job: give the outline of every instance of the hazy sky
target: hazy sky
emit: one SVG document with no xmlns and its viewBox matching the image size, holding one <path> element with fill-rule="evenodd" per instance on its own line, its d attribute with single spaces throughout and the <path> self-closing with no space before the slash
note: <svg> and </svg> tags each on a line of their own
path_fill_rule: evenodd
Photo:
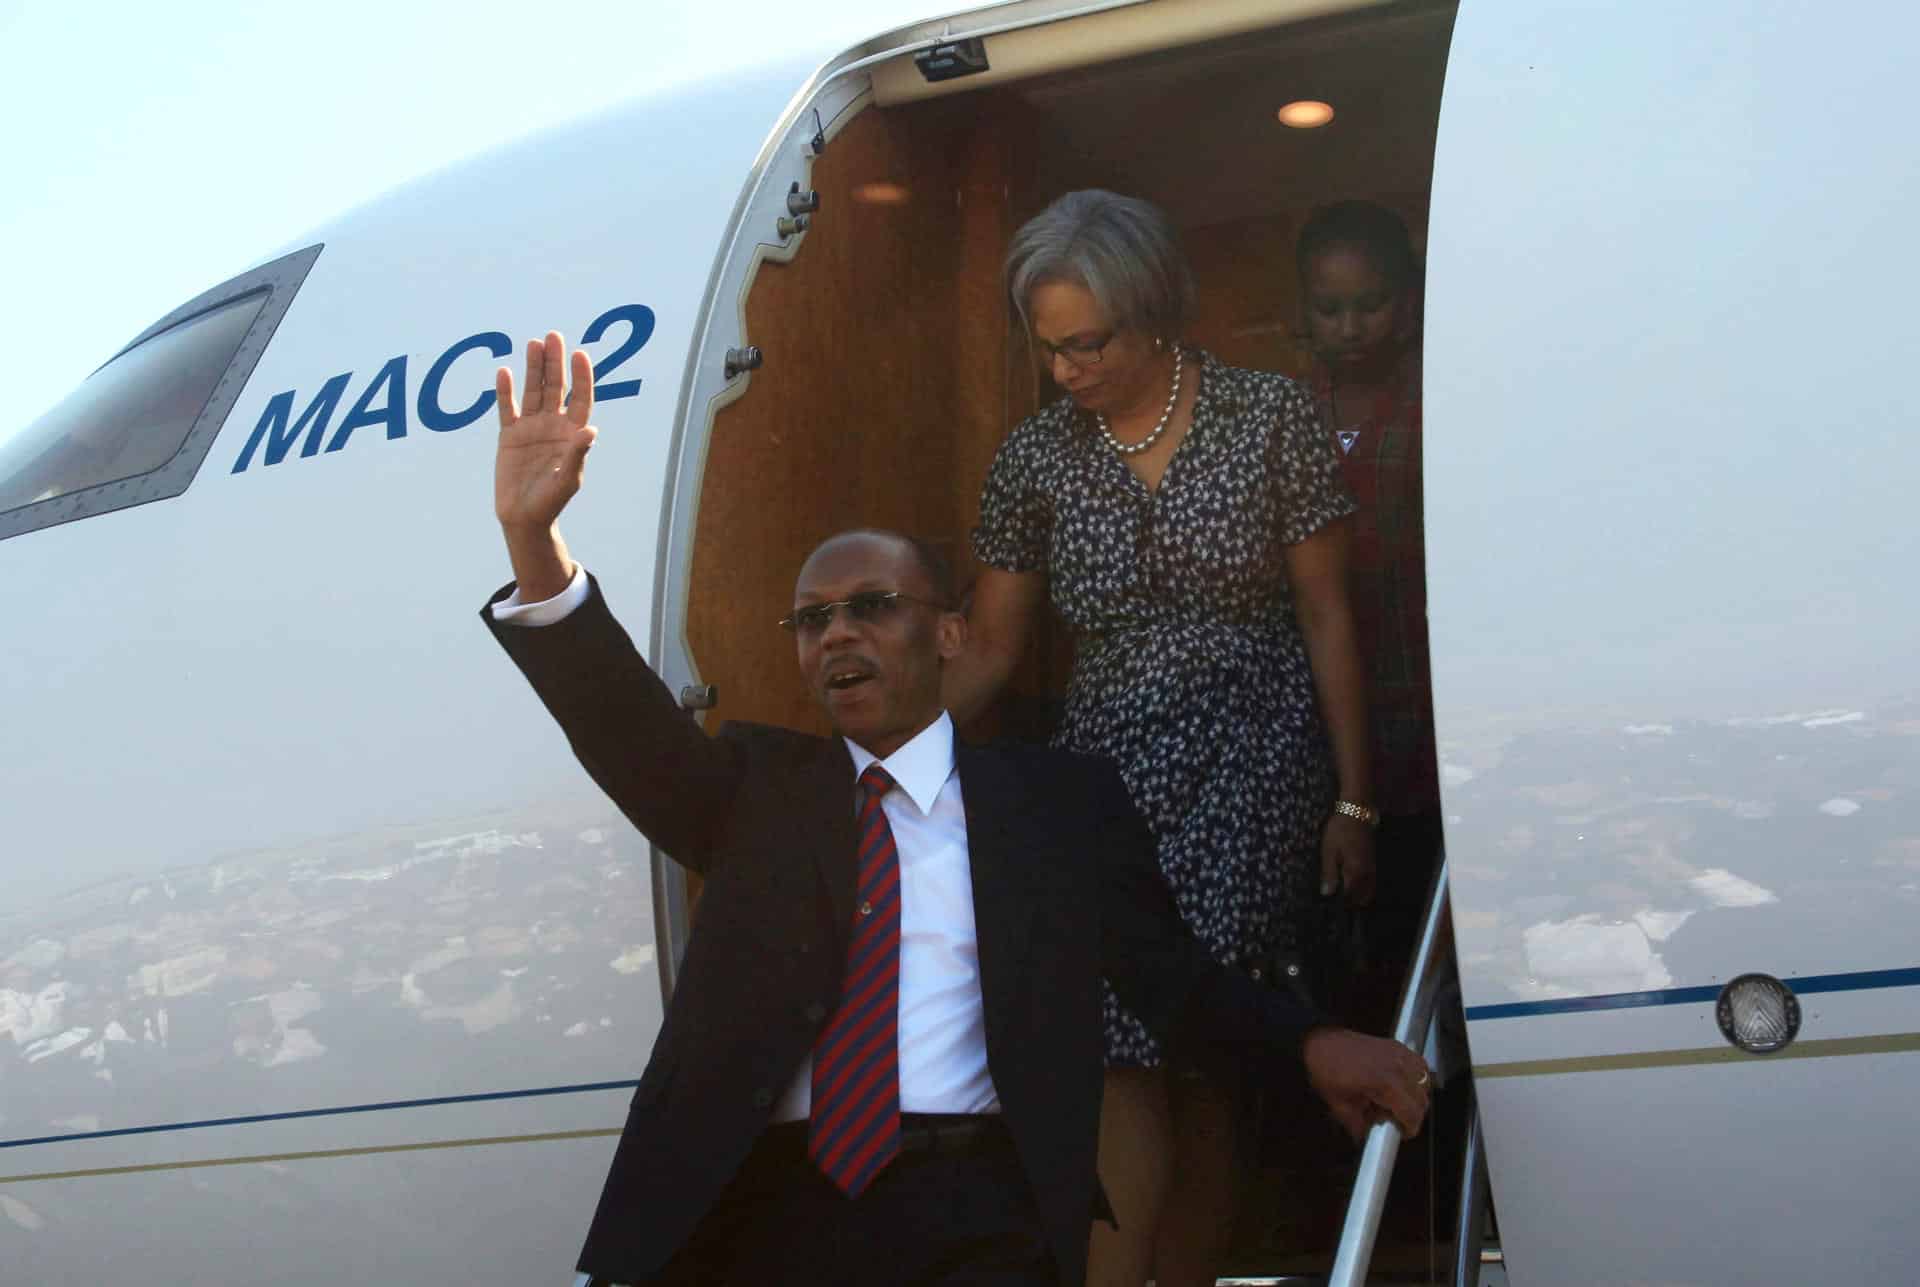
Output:
<svg viewBox="0 0 1920 1287">
<path fill-rule="evenodd" d="M 413 176 L 538 127 L 594 110 L 648 88 L 759 60 L 789 43 L 803 22 L 806 45 L 845 45 L 933 12 L 942 0 L 840 0 L 801 7 L 769 0 L 694 5 L 676 0 L 585 0 L 564 6 L 492 0 L 326 0 L 319 4 L 260 4 L 235 0 L 67 5 L 0 0 L 0 48 L 8 52 L 0 89 L 0 118 L 9 122 L 4 179 L 0 184 L 0 344 L 30 376 L 0 414 L 0 440 L 27 424 L 149 324 L 180 304 L 332 215 Z"/>
</svg>

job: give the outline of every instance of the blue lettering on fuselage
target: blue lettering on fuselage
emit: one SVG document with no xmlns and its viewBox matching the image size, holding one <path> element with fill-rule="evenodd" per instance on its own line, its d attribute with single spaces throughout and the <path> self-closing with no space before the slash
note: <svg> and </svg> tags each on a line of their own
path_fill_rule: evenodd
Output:
<svg viewBox="0 0 1920 1287">
<path fill-rule="evenodd" d="M 346 448 L 355 429 L 382 425 L 387 441 L 407 437 L 409 405 L 418 424 L 439 434 L 459 430 L 490 414 L 497 398 L 490 386 L 462 407 L 450 410 L 445 404 L 445 384 L 454 362 L 480 348 L 496 359 L 509 357 L 516 346 L 503 331 L 483 331 L 460 339 L 439 354 L 426 373 L 411 404 L 408 398 L 408 361 L 405 353 L 386 360 L 366 385 L 324 447 L 326 454 Z M 273 394 L 229 472 L 245 472 L 258 453 L 264 466 L 278 465 L 298 442 L 301 459 L 319 455 L 334 413 L 354 378 L 351 371 L 329 377 L 296 417 L 297 389 Z M 654 333 L 655 315 L 647 306 L 630 304 L 608 309 L 593 320 L 583 333 L 582 343 L 596 343 L 622 322 L 630 329 L 620 344 L 594 366 L 594 392 L 596 403 L 636 396 L 643 385 L 639 377 L 613 381 L 609 376 L 642 349 Z"/>
<path fill-rule="evenodd" d="M 386 437 L 390 440 L 406 437 L 406 356 L 401 355 L 388 360 L 361 396 L 325 448 L 327 452 L 338 451 L 346 444 L 355 428 L 378 424 L 386 425 Z M 377 409 L 372 406 L 375 397 L 384 394 L 384 401 Z"/>
<path fill-rule="evenodd" d="M 456 412 L 447 411 L 442 402 L 442 385 L 453 362 L 466 353 L 483 347 L 496 359 L 509 357 L 514 348 L 512 340 L 503 332 L 489 331 L 467 337 L 451 346 L 435 361 L 422 382 L 418 399 L 417 412 L 420 423 L 434 432 L 448 432 L 460 429 L 484 416 L 494 408 L 495 394 L 491 388 L 486 389 L 465 408 Z"/>
<path fill-rule="evenodd" d="M 296 395 L 294 390 L 282 391 L 271 398 L 232 471 L 236 473 L 245 469 L 257 448 L 265 441 L 265 465 L 280 463 L 304 429 L 307 436 L 300 453 L 304 458 L 316 454 L 334 409 L 351 378 L 351 373 L 342 373 L 328 379 L 296 421 L 292 419 L 292 407 Z"/>
</svg>

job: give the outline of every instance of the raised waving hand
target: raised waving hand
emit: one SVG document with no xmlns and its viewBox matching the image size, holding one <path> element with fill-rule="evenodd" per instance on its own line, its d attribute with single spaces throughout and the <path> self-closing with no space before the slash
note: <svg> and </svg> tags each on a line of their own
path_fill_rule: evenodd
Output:
<svg viewBox="0 0 1920 1287">
<path fill-rule="evenodd" d="M 551 331 L 542 339 L 527 342 L 524 397 L 516 401 L 513 374 L 505 365 L 496 372 L 497 407 L 500 425 L 494 476 L 494 510 L 503 530 L 522 601 L 533 602 L 557 595 L 572 577 L 573 565 L 557 530 L 557 518 L 582 484 L 585 458 L 598 432 L 589 422 L 593 405 L 592 368 L 586 353 L 576 350 L 571 357 L 572 397 L 568 396 L 568 354 L 561 334 Z"/>
</svg>

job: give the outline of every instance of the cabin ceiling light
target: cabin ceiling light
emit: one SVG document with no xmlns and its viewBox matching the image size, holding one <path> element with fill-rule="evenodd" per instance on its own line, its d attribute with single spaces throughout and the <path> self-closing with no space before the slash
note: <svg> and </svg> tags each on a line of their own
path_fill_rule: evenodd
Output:
<svg viewBox="0 0 1920 1287">
<path fill-rule="evenodd" d="M 853 194 L 855 200 L 862 203 L 880 205 L 897 205 L 906 203 L 910 195 L 908 189 L 897 183 L 886 181 L 878 181 L 862 184 L 854 189 Z"/>
<path fill-rule="evenodd" d="M 1296 100 L 1278 108 L 1277 118 L 1282 125 L 1297 129 L 1314 129 L 1328 124 L 1334 117 L 1334 109 L 1329 103 L 1317 100 Z"/>
</svg>

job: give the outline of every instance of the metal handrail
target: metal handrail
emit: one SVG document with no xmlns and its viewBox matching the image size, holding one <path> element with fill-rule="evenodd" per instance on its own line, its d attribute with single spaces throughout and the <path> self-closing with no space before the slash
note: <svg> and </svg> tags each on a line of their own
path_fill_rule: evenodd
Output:
<svg viewBox="0 0 1920 1287">
<path fill-rule="evenodd" d="M 1455 1254 L 1453 1280 L 1454 1287 L 1478 1287 L 1489 1189 L 1482 1128 L 1476 1099 L 1471 1105 L 1462 1166 L 1454 1244 Z"/>
<path fill-rule="evenodd" d="M 1364 1287 L 1395 1162 L 1402 1137 L 1397 1125 L 1389 1120 L 1376 1123 L 1369 1131 L 1356 1175 L 1335 1263 L 1328 1280 L 1329 1287 Z M 1447 863 L 1443 859 L 1428 900 L 1414 962 L 1398 1007 L 1393 1037 L 1417 1051 L 1426 1049 L 1435 1018 L 1435 1000 L 1444 982 L 1444 949 L 1450 930 Z"/>
</svg>

